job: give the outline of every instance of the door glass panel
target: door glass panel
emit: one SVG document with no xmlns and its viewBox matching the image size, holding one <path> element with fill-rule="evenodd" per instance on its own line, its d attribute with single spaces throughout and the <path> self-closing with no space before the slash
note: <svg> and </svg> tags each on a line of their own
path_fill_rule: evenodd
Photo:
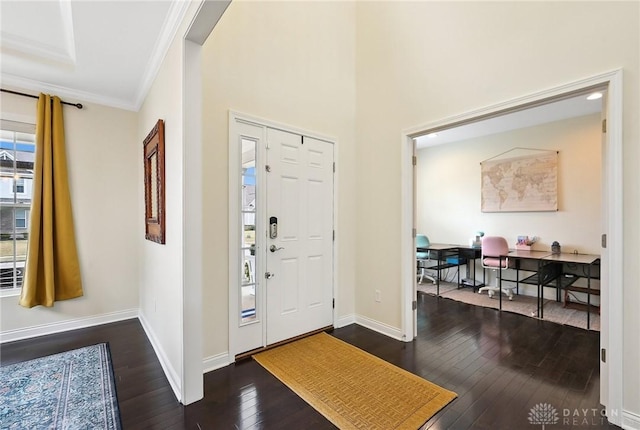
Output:
<svg viewBox="0 0 640 430">
<path fill-rule="evenodd" d="M 242 194 L 241 223 L 242 227 L 241 252 L 241 271 L 240 278 L 241 282 L 240 289 L 240 316 L 242 324 L 255 321 L 257 317 L 256 306 L 256 289 L 258 285 L 256 278 L 256 258 L 255 254 L 256 246 L 256 172 L 255 168 L 256 156 L 256 141 L 242 139 Z"/>
</svg>

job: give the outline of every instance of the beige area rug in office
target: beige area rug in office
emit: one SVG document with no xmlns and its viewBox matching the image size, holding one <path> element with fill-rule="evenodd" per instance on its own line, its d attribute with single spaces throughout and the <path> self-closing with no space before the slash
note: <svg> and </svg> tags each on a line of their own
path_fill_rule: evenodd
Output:
<svg viewBox="0 0 640 430">
<path fill-rule="evenodd" d="M 587 312 L 581 310 L 564 308 L 562 304 L 553 300 L 544 299 L 543 320 L 572 326 L 584 329 L 587 329 Z M 490 298 L 486 292 L 481 294 L 474 292 L 470 287 L 458 288 L 456 284 L 445 282 L 440 282 L 440 296 L 446 298 L 474 305 L 498 309 L 499 303 L 498 297 Z M 503 295 L 502 306 L 503 310 L 524 315 L 531 317 L 535 317 L 537 310 L 537 301 L 536 297 L 520 295 L 515 295 L 512 301 L 509 301 L 505 295 Z M 590 330 L 600 331 L 600 315 L 592 312 L 590 316 Z M 436 295 L 436 286 L 431 283 L 418 284 L 418 290 L 432 295 Z"/>
<path fill-rule="evenodd" d="M 383 430 L 400 429 L 417 429 L 440 410 L 458 396 L 454 393 L 325 333 L 321 333 L 254 355 L 254 359 L 340 429 L 379 429 Z"/>
</svg>

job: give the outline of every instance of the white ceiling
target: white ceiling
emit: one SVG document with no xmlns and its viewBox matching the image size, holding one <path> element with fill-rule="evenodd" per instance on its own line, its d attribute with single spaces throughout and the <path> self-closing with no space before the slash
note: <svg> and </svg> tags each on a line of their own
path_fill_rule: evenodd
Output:
<svg viewBox="0 0 640 430">
<path fill-rule="evenodd" d="M 153 80 L 189 4 L 185 1 L 131 0 L 92 1 L 84 0 L 56 0 L 32 1 L 0 0 L 0 27 L 1 79 L 3 88 L 16 88 L 58 95 L 70 102 L 91 102 L 131 110 L 138 110 Z"/>
<path fill-rule="evenodd" d="M 0 0 L 0 77 L 3 88 L 15 88 L 58 95 L 69 102 L 91 102 L 135 111 L 139 110 L 190 2 L 161 0 L 117 0 L 101 1 L 79 0 L 44 0 L 40 1 Z M 586 101 L 583 96 L 438 132 L 438 137 L 433 139 L 422 137 L 416 139 L 420 147 L 458 141 L 601 111 L 601 101 Z"/>
<path fill-rule="evenodd" d="M 592 100 L 587 100 L 587 94 L 582 94 L 574 97 L 511 113 L 506 114 L 492 118 L 438 131 L 436 137 L 423 136 L 416 138 L 416 145 L 418 149 L 448 143 L 458 142 L 475 138 L 533 126 L 575 117 L 596 113 L 602 111 L 602 99 Z"/>
</svg>

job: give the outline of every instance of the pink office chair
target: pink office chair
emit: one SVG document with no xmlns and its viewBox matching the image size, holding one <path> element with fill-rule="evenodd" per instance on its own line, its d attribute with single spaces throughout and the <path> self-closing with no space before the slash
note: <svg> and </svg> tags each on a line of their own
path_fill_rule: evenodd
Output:
<svg viewBox="0 0 640 430">
<path fill-rule="evenodd" d="M 496 236 L 486 236 L 482 238 L 482 255 L 481 257 L 482 267 L 491 269 L 497 273 L 495 286 L 486 286 L 479 289 L 477 293 L 488 292 L 489 297 L 493 297 L 494 293 L 500 291 L 500 268 L 505 269 L 509 267 L 509 261 L 507 255 L 509 251 L 508 243 L 505 238 Z M 513 289 L 516 286 L 510 286 L 502 285 L 502 291 L 508 296 L 509 300 L 513 300 Z"/>
</svg>

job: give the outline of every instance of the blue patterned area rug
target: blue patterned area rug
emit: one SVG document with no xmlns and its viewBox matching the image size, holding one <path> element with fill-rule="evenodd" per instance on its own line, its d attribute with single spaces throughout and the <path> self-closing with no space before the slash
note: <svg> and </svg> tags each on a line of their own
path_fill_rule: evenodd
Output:
<svg viewBox="0 0 640 430">
<path fill-rule="evenodd" d="M 64 429 L 121 430 L 121 424 L 109 348 L 106 342 L 66 352 L 6 366 L 0 368 L 0 421 L 2 429 Z"/>
</svg>

